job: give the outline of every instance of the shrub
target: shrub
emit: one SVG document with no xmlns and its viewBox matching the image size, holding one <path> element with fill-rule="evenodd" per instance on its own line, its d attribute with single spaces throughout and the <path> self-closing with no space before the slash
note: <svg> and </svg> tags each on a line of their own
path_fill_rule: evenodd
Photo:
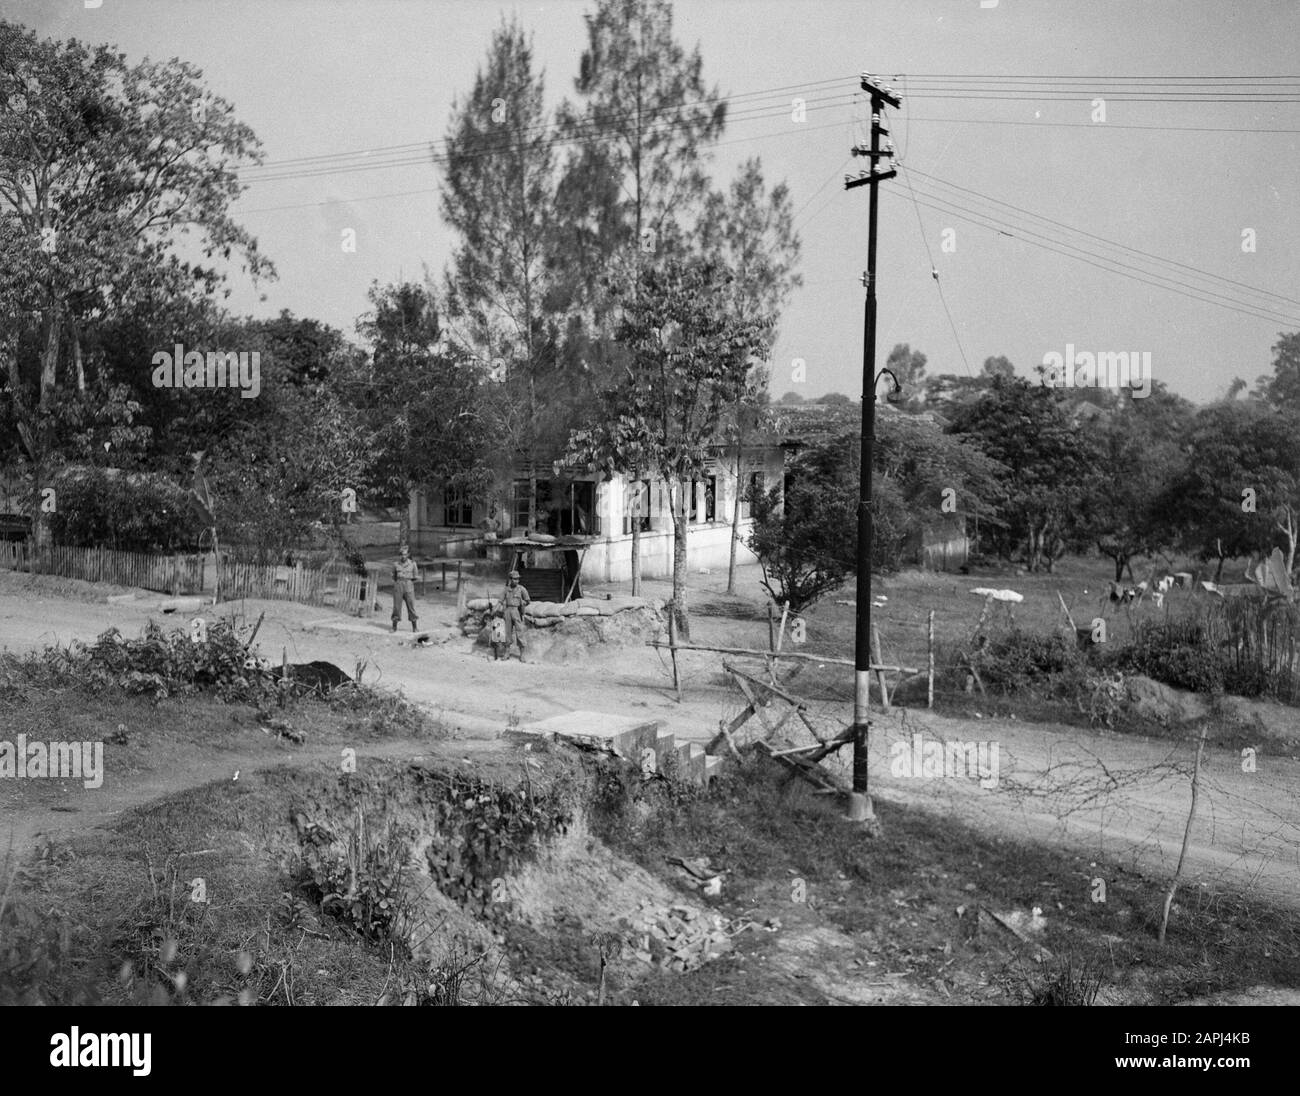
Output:
<svg viewBox="0 0 1300 1096">
<path fill-rule="evenodd" d="M 1058 633 L 1044 634 L 1026 632 L 1018 629 L 992 639 L 979 654 L 977 664 L 985 686 L 1008 692 L 1054 686 L 1052 676 L 1078 673 L 1082 660 L 1074 644 Z"/>
<path fill-rule="evenodd" d="M 57 510 L 48 516 L 50 533 L 54 544 L 76 547 L 104 547 L 127 551 L 154 552 L 195 546 L 203 530 L 186 491 L 161 477 L 123 474 L 97 468 L 76 468 L 65 472 L 52 483 L 57 493 Z"/>
<path fill-rule="evenodd" d="M 1201 693 L 1214 693 L 1224 690 L 1226 659 L 1212 646 L 1205 626 L 1197 621 L 1196 620 L 1147 621 L 1139 625 L 1130 643 L 1117 649 L 1095 653 L 1092 661 L 1101 669 L 1144 675 L 1171 686 Z"/>
<path fill-rule="evenodd" d="M 342 921 L 372 943 L 398 942 L 405 949 L 411 909 L 405 890 L 405 875 L 411 849 L 409 838 L 390 822 L 382 836 L 372 838 L 367 829 L 363 812 L 359 812 L 344 850 L 336 844 L 325 846 L 308 844 L 298 860 L 296 873 L 309 896 L 320 905 L 321 911 Z"/>
<path fill-rule="evenodd" d="M 222 699 L 256 701 L 274 690 L 270 680 L 250 657 L 229 621 L 217 620 L 208 625 L 206 641 L 195 642 L 185 630 L 164 631 L 155 621 L 148 622 L 140 638 L 126 640 L 115 627 L 104 632 L 92 643 L 74 641 L 66 648 L 49 647 L 41 658 L 47 668 L 57 675 L 72 679 L 94 691 L 113 688 L 158 699 L 174 695 L 188 695 L 207 690 L 213 691 Z"/>
</svg>

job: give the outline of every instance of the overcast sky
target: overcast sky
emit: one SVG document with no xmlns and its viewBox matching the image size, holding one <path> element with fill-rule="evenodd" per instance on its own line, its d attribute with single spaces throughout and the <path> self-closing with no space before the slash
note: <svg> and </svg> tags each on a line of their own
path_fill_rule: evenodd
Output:
<svg viewBox="0 0 1300 1096">
<path fill-rule="evenodd" d="M 1001 0 L 987 9 L 977 0 L 677 0 L 674 21 L 679 42 L 701 46 L 706 82 L 739 99 L 715 161 L 715 180 L 726 181 L 741 158 L 759 155 L 769 181 L 788 180 L 802 238 L 804 285 L 786 310 L 773 356 L 772 391 L 860 393 L 867 189 L 843 190 L 843 175 L 864 165 L 848 149 L 868 133 L 857 73 L 885 73 L 905 102 L 889 117 L 906 172 L 881 186 L 879 361 L 900 341 L 926 353 L 933 372 L 975 371 L 989 355 L 1007 355 L 1024 376 L 1052 350 L 1149 351 L 1154 376 L 1197 402 L 1220 395 L 1233 376 L 1268 373 L 1276 335 L 1300 327 L 1300 102 L 1122 102 L 1110 95 L 1100 123 L 1086 82 L 1069 100 L 938 98 L 918 94 L 927 74 L 1043 76 L 1049 92 L 1069 78 L 1285 76 L 1299 72 L 1300 7 L 1291 0 L 1051 0 Z M 532 33 L 552 101 L 569 96 L 584 42 L 588 0 L 512 5 L 468 0 L 105 0 L 0 0 L 0 12 L 47 35 L 113 43 L 133 59 L 178 57 L 194 62 L 264 142 L 268 163 L 411 144 L 410 164 L 312 175 L 255 182 L 235 210 L 279 269 L 279 280 L 259 288 L 239 282 L 229 306 L 262 317 L 286 308 L 353 332 L 369 283 L 442 271 L 452 242 L 437 218 L 437 171 L 418 146 L 445 136 L 452 98 L 468 91 L 502 13 L 514 12 Z M 1175 293 L 1060 254 L 1069 242 L 1130 264 L 1139 278 L 1157 270 L 1186 284 Z M 1230 294 L 1251 315 L 1192 298 Z M 975 209 L 998 212 L 1000 230 L 971 223 Z M 339 248 L 344 228 L 358 232 L 355 255 Z M 806 121 L 792 121 L 791 98 L 807 99 Z M 806 361 L 806 382 L 791 384 L 791 361 Z M 933 208 L 940 193 L 964 208 Z M 1242 250 L 1247 229 L 1254 232 L 1255 251 Z M 1219 99 L 1220 86 L 1195 98 Z"/>
</svg>

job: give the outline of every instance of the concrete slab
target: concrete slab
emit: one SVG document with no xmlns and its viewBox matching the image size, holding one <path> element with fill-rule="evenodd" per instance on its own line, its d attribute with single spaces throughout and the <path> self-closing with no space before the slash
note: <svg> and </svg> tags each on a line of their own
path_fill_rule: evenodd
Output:
<svg viewBox="0 0 1300 1096">
<path fill-rule="evenodd" d="M 360 633 L 370 635 L 397 635 L 401 633 L 392 633 L 390 622 L 365 621 L 355 618 L 325 618 L 305 622 L 302 626 L 305 630 L 312 630 L 318 628 L 340 631 Z M 410 636 L 408 624 L 407 636 Z"/>
<path fill-rule="evenodd" d="M 652 743 L 658 739 L 659 724 L 655 721 L 590 711 L 575 711 L 523 725 L 518 729 L 525 733 L 561 737 L 611 751 L 626 759 L 635 760 L 639 757 L 638 744 L 647 739 Z"/>
</svg>

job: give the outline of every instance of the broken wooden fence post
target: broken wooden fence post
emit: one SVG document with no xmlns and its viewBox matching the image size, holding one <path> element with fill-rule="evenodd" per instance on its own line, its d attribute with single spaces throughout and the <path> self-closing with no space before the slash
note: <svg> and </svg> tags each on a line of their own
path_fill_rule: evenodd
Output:
<svg viewBox="0 0 1300 1096">
<path fill-rule="evenodd" d="M 883 667 L 877 669 L 877 681 L 881 697 L 882 709 L 887 712 L 890 710 L 890 702 Z M 876 663 L 878 667 L 883 661 L 878 631 L 873 621 L 872 626 L 872 639 Z"/>
<path fill-rule="evenodd" d="M 677 651 L 700 651 L 744 656 L 762 659 L 776 658 L 781 659 L 790 659 L 834 665 L 855 666 L 855 662 L 851 659 L 790 651 L 772 652 L 753 649 L 678 643 L 674 646 Z M 868 669 L 873 672 L 878 670 L 916 674 L 923 672 L 918 668 L 895 665 L 879 665 L 872 663 Z M 669 644 L 656 640 L 649 640 L 646 645 L 658 648 L 668 648 Z"/>
<path fill-rule="evenodd" d="M 789 609 L 789 599 L 784 602 L 773 651 L 773 658 L 769 660 L 767 666 L 769 678 L 774 685 L 778 682 L 776 657 L 781 653 Z"/>
</svg>

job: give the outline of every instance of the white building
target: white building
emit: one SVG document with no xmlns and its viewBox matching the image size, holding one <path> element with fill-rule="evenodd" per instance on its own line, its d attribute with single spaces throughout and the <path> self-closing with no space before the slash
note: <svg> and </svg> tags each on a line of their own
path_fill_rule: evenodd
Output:
<svg viewBox="0 0 1300 1096">
<path fill-rule="evenodd" d="M 603 482 L 601 474 L 556 464 L 538 475 L 535 532 L 557 535 L 579 534 L 598 538 L 589 547 L 581 570 L 584 580 L 592 582 L 630 581 L 633 521 L 641 525 L 639 551 L 642 577 L 666 577 L 672 574 L 673 526 L 667 485 L 658 481 L 642 482 L 636 491 L 622 475 Z M 469 498 L 432 486 L 413 492 L 409 506 L 412 552 L 425 557 L 476 556 L 489 529 L 501 537 L 523 535 L 528 529 L 528 478 L 515 478 L 511 499 Z M 729 559 L 737 484 L 735 451 L 722 450 L 693 485 L 689 510 L 688 568 L 726 568 Z M 753 482 L 767 489 L 783 481 L 784 449 L 774 444 L 744 449 L 739 477 L 742 493 Z M 755 558 L 745 543 L 751 524 L 748 504 L 742 500 L 737 561 L 750 564 Z"/>
</svg>

